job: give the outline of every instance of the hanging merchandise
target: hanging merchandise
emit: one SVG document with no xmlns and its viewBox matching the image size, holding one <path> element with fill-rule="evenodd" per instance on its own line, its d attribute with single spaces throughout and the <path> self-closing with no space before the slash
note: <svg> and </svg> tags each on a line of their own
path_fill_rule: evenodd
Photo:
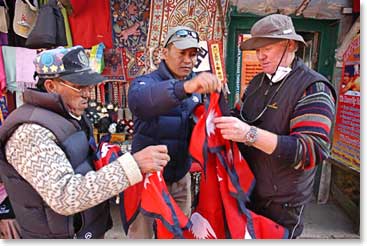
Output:
<svg viewBox="0 0 367 246">
<path fill-rule="evenodd" d="M 157 66 L 160 56 L 159 49 L 162 45 L 165 38 L 168 28 L 180 25 L 186 25 L 193 28 L 198 31 L 201 40 L 222 40 L 225 33 L 224 33 L 223 13 L 226 13 L 230 0 L 216 1 L 212 0 L 190 1 L 190 5 L 184 0 L 177 0 L 173 1 L 169 0 L 152 0 L 150 3 L 150 15 L 152 19 L 149 25 L 147 34 L 145 63 L 146 71 L 153 71 Z M 154 64 L 149 63 L 154 60 Z"/>
<path fill-rule="evenodd" d="M 4 61 L 3 57 L 2 46 L 0 46 L 0 97 L 1 97 L 6 87 L 6 75 L 4 65 Z"/>
<path fill-rule="evenodd" d="M 102 73 L 103 76 L 109 78 L 107 79 L 112 79 L 117 80 L 126 81 L 126 79 L 122 55 L 122 48 L 110 49 L 106 48 L 104 51 L 104 61 L 105 65 L 104 69 Z"/>
<path fill-rule="evenodd" d="M 85 48 L 90 48 L 94 45 L 103 42 L 107 48 L 112 48 L 112 26 L 110 10 L 110 0 L 69 0 L 72 8 L 72 14 L 68 15 L 68 18 L 73 39 L 73 45 L 81 45 Z"/>
<path fill-rule="evenodd" d="M 70 4 L 68 0 L 61 0 L 59 5 L 61 12 L 63 16 L 66 37 L 67 43 L 66 47 L 70 48 L 71 47 L 73 46 L 72 36 L 69 23 L 68 16 L 72 11 L 71 5 Z"/>
<path fill-rule="evenodd" d="M 9 34 L 5 33 L 0 32 L 0 45 L 8 45 L 8 35 Z"/>
<path fill-rule="evenodd" d="M 123 117 L 122 122 L 126 127 L 126 132 L 131 136 L 133 135 L 133 131 L 134 125 L 132 118 L 132 114 L 128 107 L 127 100 L 128 94 L 127 96 L 128 89 L 127 87 L 123 87 L 123 94 L 122 98 L 123 106 Z"/>
<path fill-rule="evenodd" d="M 0 32 L 4 33 L 8 33 L 9 23 L 10 21 L 8 12 L 8 8 L 6 2 L 7 1 L 2 1 L 4 2 L 4 6 L 0 6 Z"/>
<path fill-rule="evenodd" d="M 13 22 L 13 26 L 14 32 L 18 35 L 22 37 L 27 38 L 34 27 L 37 19 L 38 12 L 38 8 L 32 5 L 29 1 L 30 0 L 16 0 L 15 7 L 14 17 Z"/>
<path fill-rule="evenodd" d="M 13 92 L 16 90 L 16 47 L 6 46 L 2 46 L 3 59 L 5 72 L 6 78 L 6 87 L 8 91 Z"/>
<path fill-rule="evenodd" d="M 0 99 L 0 115 L 1 113 L 0 122 L 0 126 L 1 126 L 3 122 L 7 117 L 9 114 L 9 112 L 7 102 L 6 96 L 1 96 Z"/>
<path fill-rule="evenodd" d="M 23 92 L 26 88 L 35 88 L 36 82 L 33 77 L 34 73 L 34 67 L 29 65 L 29 64 L 33 64 L 34 59 L 36 58 L 37 52 L 35 49 L 31 49 L 19 47 L 16 47 L 16 77 L 17 91 Z"/>
<path fill-rule="evenodd" d="M 127 107 L 127 96 L 128 84 L 126 81 L 118 80 L 110 80 L 106 80 L 102 83 L 96 86 L 95 88 L 91 93 L 91 99 L 86 110 L 86 115 L 92 123 L 94 127 L 95 140 L 96 139 L 98 143 L 102 137 L 107 134 L 111 134 L 111 141 L 119 144 L 125 148 L 128 148 L 133 132 L 133 122 L 131 113 Z"/>
<path fill-rule="evenodd" d="M 113 123 L 117 121 L 117 111 L 115 111 L 115 108 L 114 103 L 116 99 L 115 100 L 114 93 L 114 89 L 116 90 L 113 85 L 113 82 L 108 82 L 110 83 L 106 83 L 108 96 L 108 102 L 106 106 L 107 110 L 107 112 Z"/>
<path fill-rule="evenodd" d="M 40 6 L 39 13 L 35 25 L 33 29 L 29 35 L 26 41 L 26 47 L 31 48 L 37 49 L 42 48 L 51 48 L 59 46 L 67 46 L 65 27 L 63 16 L 60 9 L 57 4 L 57 0 L 49 0 L 47 4 Z"/>
<path fill-rule="evenodd" d="M 103 43 L 99 43 L 99 44 L 92 46 L 90 53 L 89 62 L 90 60 L 90 66 L 95 72 L 102 73 L 103 70 L 105 65 L 104 62 L 104 58 L 103 53 L 105 46 Z"/>
<path fill-rule="evenodd" d="M 15 91 L 22 92 L 27 88 L 34 88 L 36 83 L 33 77 L 34 73 L 34 68 L 29 64 L 33 64 L 33 60 L 35 59 L 37 52 L 35 49 L 29 49 L 21 47 L 4 46 L 0 46 L 2 50 L 1 60 L 0 65 L 0 89 L 4 92 L 5 86 L 8 91 L 13 92 Z M 3 85 L 6 80 L 6 86 Z M 4 62 L 4 64 L 1 63 Z"/>
</svg>

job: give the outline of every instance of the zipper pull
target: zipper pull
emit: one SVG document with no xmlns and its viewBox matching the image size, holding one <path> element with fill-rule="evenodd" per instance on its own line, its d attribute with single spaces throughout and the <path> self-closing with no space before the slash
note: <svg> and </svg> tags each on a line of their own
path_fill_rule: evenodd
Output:
<svg viewBox="0 0 367 246">
<path fill-rule="evenodd" d="M 116 204 L 119 204 L 120 203 L 120 199 L 119 195 L 117 195 L 115 201 Z"/>
</svg>

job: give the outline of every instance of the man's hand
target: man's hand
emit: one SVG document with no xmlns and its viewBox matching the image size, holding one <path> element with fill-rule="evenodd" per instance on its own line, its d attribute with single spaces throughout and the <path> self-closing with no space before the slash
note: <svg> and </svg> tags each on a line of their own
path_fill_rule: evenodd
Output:
<svg viewBox="0 0 367 246">
<path fill-rule="evenodd" d="M 203 72 L 198 75 L 193 78 L 193 79 L 189 80 L 184 83 L 184 88 L 185 92 L 189 94 L 194 93 L 198 93 L 203 94 L 210 93 L 215 91 L 220 92 L 222 87 L 222 83 L 221 82 L 216 75 L 207 72 Z"/>
<path fill-rule="evenodd" d="M 248 124 L 242 121 L 235 117 L 228 117 L 224 116 L 226 117 L 218 117 L 213 120 L 214 123 L 216 128 L 219 128 L 224 139 L 231 140 L 237 142 L 244 142 L 245 140 L 245 134 L 249 131 L 250 127 Z"/>
<path fill-rule="evenodd" d="M 137 163 L 142 173 L 147 173 L 157 171 L 162 171 L 170 159 L 168 152 L 167 146 L 163 145 L 157 145 L 155 146 L 149 146 L 133 154 L 133 157 Z"/>
</svg>

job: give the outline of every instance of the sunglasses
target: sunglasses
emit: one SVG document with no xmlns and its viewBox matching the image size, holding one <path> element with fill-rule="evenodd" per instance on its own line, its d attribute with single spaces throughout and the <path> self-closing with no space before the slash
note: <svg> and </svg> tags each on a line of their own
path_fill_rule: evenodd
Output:
<svg viewBox="0 0 367 246">
<path fill-rule="evenodd" d="M 90 95 L 91 91 L 93 88 L 93 86 L 87 86 L 79 88 L 73 86 L 65 83 L 65 81 L 64 81 L 60 79 L 59 78 L 59 83 L 64 86 L 69 88 L 70 89 L 74 90 L 74 91 L 79 93 L 80 95 L 80 96 L 84 97 L 88 97 Z"/>
<path fill-rule="evenodd" d="M 199 42 L 199 37 L 197 32 L 184 29 L 180 30 L 179 30 L 175 32 L 175 33 L 171 35 L 167 41 L 166 46 L 168 45 L 173 36 L 175 36 L 179 38 L 185 38 L 189 36 L 190 36 L 195 39 Z"/>
</svg>

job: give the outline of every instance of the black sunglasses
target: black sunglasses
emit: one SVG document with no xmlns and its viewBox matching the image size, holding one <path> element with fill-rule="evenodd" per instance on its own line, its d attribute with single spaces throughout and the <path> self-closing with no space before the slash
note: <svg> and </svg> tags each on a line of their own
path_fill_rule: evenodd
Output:
<svg viewBox="0 0 367 246">
<path fill-rule="evenodd" d="M 179 38 L 184 38 L 188 36 L 192 36 L 191 37 L 196 39 L 199 43 L 199 37 L 197 32 L 184 29 L 182 29 L 175 32 L 175 33 L 171 35 L 167 41 L 165 48 L 169 43 L 169 41 L 173 38 L 171 37 L 175 36 Z"/>
</svg>

